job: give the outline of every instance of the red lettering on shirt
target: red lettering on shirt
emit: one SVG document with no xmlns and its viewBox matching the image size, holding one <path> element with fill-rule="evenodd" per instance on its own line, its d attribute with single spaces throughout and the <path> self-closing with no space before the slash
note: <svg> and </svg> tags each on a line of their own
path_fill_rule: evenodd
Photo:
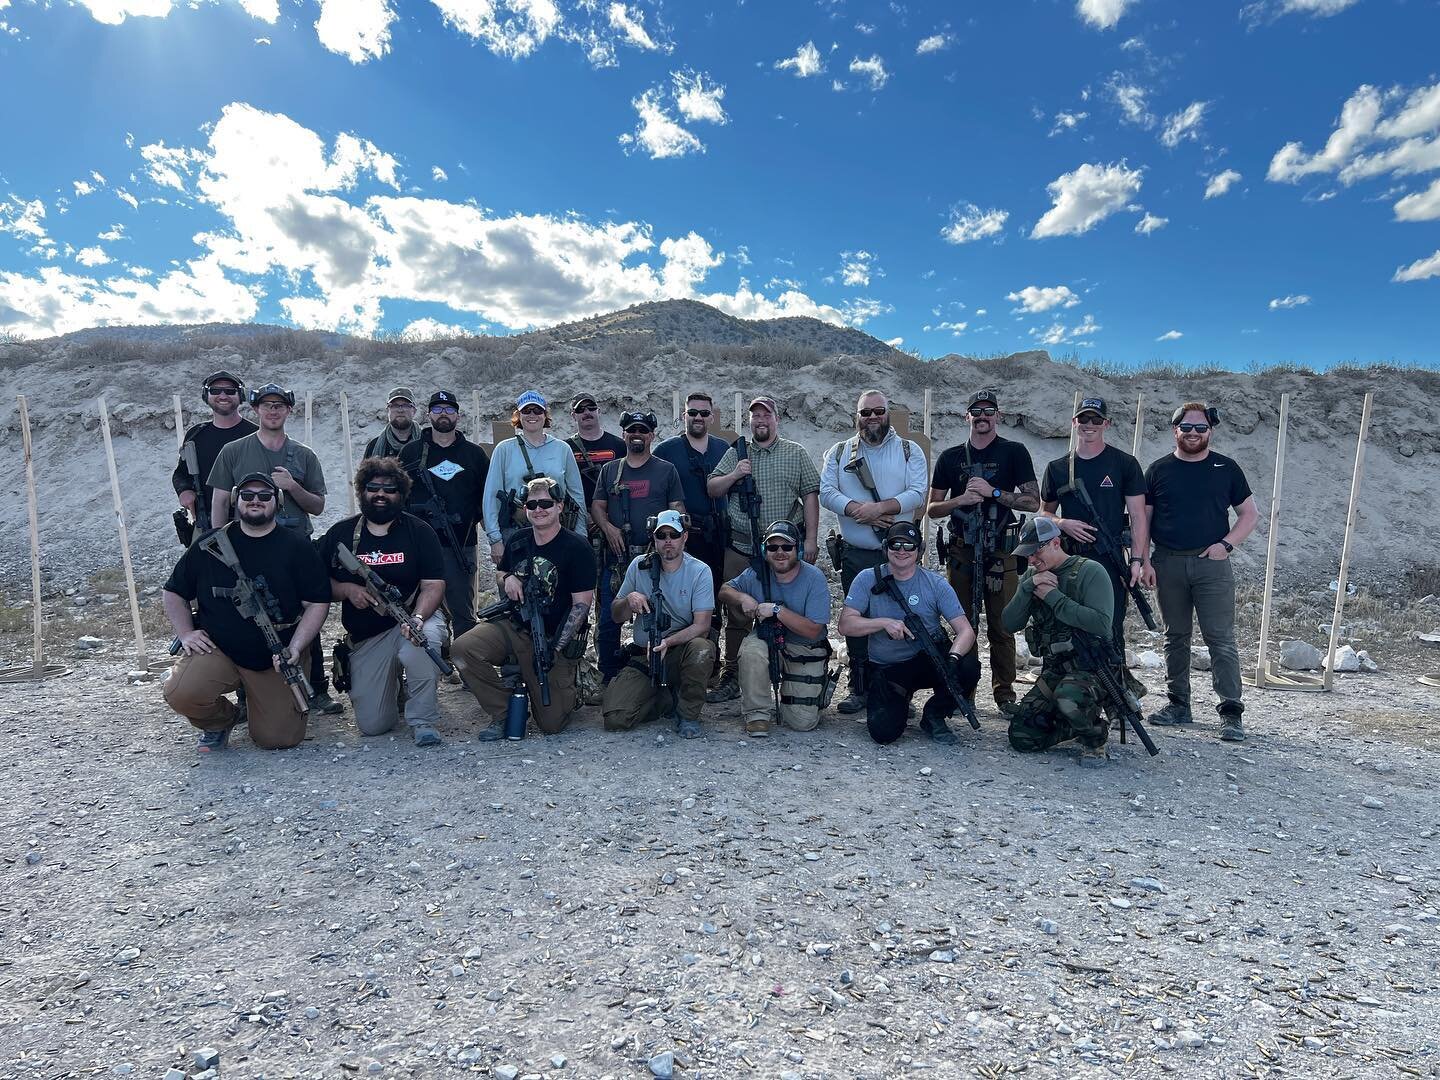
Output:
<svg viewBox="0 0 1440 1080">
<path fill-rule="evenodd" d="M 648 497 L 651 485 L 649 479 L 632 479 L 625 482 L 631 497 L 634 498 L 643 499 Z"/>
<path fill-rule="evenodd" d="M 384 552 L 373 552 L 368 554 L 362 553 L 357 556 L 360 561 L 370 566 L 400 565 L 406 563 L 405 554 L 401 552 L 388 553 Z"/>
</svg>

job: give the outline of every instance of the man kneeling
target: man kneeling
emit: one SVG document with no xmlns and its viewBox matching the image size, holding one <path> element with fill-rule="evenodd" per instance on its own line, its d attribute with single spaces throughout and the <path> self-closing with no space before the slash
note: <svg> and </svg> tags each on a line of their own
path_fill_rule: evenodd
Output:
<svg viewBox="0 0 1440 1080">
<path fill-rule="evenodd" d="M 946 721 L 961 706 L 948 689 L 945 673 L 938 671 L 905 624 L 906 608 L 918 618 L 942 652 L 947 641 L 941 622 L 948 623 L 955 636 L 942 660 L 952 668 L 955 680 L 967 700 L 972 700 L 980 673 L 973 630 L 956 593 L 944 577 L 919 565 L 922 538 L 914 522 L 896 522 L 885 534 L 886 564 L 862 570 L 854 579 L 843 606 L 838 628 L 845 637 L 868 636 L 867 723 L 873 740 L 883 744 L 897 740 L 905 731 L 910 700 L 918 688 L 934 688 L 934 695 L 925 703 L 920 722 L 921 731 L 939 744 L 953 744 L 958 740 Z M 904 607 L 893 597 L 896 589 L 905 601 Z"/>
<path fill-rule="evenodd" d="M 290 530 L 276 527 L 275 518 L 283 497 L 269 474 L 251 473 L 230 493 L 238 504 L 237 519 L 213 531 L 185 551 L 164 587 L 163 605 L 184 654 L 166 680 L 162 691 L 167 704 L 201 731 L 197 747 L 200 753 L 224 749 L 231 728 L 248 719 L 251 740 L 260 748 L 292 748 L 305 738 L 309 691 L 303 676 L 306 653 L 329 611 L 330 586 L 321 561 L 309 540 Z M 244 687 L 247 705 L 236 707 L 223 695 Z M 266 640 L 276 634 L 277 653 Z M 282 668 L 296 681 L 288 686 Z M 199 629 L 190 603 L 197 604 Z"/>
<path fill-rule="evenodd" d="M 625 666 L 606 687 L 601 704 L 606 731 L 628 730 L 659 715 L 675 725 L 682 738 L 695 738 L 701 734 L 699 721 L 715 650 L 708 636 L 715 604 L 713 582 L 708 566 L 684 552 L 687 525 L 680 513 L 672 509 L 657 514 L 653 528 L 654 551 L 631 560 L 610 611 L 619 626 L 634 618 L 635 627 Z"/>
<path fill-rule="evenodd" d="M 738 654 L 739 678 L 746 735 L 765 738 L 778 711 L 778 719 L 793 730 L 812 731 L 818 724 L 821 710 L 828 701 L 830 682 L 826 664 L 831 652 L 827 634 L 831 600 L 824 572 L 800 558 L 798 529 L 787 519 L 774 522 L 764 536 L 765 581 L 750 567 L 721 587 L 719 599 L 754 622 L 754 627 L 742 642 Z"/>
<path fill-rule="evenodd" d="M 445 619 L 439 608 L 445 595 L 444 562 L 438 537 L 427 523 L 401 509 L 411 489 L 411 479 L 395 458 L 370 457 L 359 463 L 354 480 L 360 514 L 334 524 L 320 541 L 321 557 L 330 572 L 332 595 L 342 601 L 342 623 L 349 639 L 349 695 L 361 735 L 378 735 L 391 731 L 398 722 L 401 673 L 405 678 L 405 717 L 417 746 L 436 746 L 442 741 L 434 728 L 439 716 L 437 693 L 438 668 L 425 649 L 438 653 L 445 641 Z M 381 610 L 359 575 L 345 567 L 351 555 L 403 597 L 422 633 L 419 640 L 412 639 L 412 630 Z"/>
<path fill-rule="evenodd" d="M 1061 546 L 1061 531 L 1054 519 L 1035 517 L 1027 524 L 1013 554 L 1028 558 L 1029 568 L 1018 582 L 1017 592 L 1001 614 L 1005 632 L 1016 633 L 1030 624 L 1026 639 L 1035 655 L 1042 657 L 1042 670 L 1034 687 L 1021 700 L 1008 725 L 1010 746 L 1021 752 L 1038 752 L 1072 738 L 1081 746 L 1081 766 L 1103 766 L 1109 727 L 1101 707 L 1102 693 L 1093 675 L 1079 666 L 1069 642 L 1075 629 L 1109 641 L 1115 597 L 1108 573 L 1098 562 L 1067 554 Z"/>
</svg>

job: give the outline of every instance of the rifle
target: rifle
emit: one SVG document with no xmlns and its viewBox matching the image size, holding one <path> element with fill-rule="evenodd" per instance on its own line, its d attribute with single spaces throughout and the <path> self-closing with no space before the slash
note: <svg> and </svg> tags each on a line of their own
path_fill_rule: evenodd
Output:
<svg viewBox="0 0 1440 1080">
<path fill-rule="evenodd" d="M 534 571 L 532 559 L 531 571 L 525 575 L 522 599 L 516 609 L 521 623 L 529 628 L 532 644 L 533 666 L 540 692 L 542 704 L 548 706 L 552 703 L 548 674 L 555 660 L 544 622 L 544 597 L 540 580 Z"/>
<path fill-rule="evenodd" d="M 647 642 L 648 674 L 652 686 L 658 689 L 668 687 L 665 660 L 655 649 L 670 628 L 673 621 L 666 605 L 661 586 L 662 564 L 658 551 L 649 555 L 649 569 L 652 587 L 650 601 L 650 612 L 642 617 Z"/>
<path fill-rule="evenodd" d="M 971 605 L 967 612 L 971 617 L 973 622 L 979 618 L 982 610 L 985 578 L 990 564 L 999 545 L 999 524 L 995 510 L 995 503 L 987 505 L 982 504 L 969 513 L 954 511 L 951 516 L 951 537 L 960 536 L 963 545 L 971 548 L 972 554 L 971 583 Z"/>
<path fill-rule="evenodd" d="M 1062 655 L 1072 651 L 1079 667 L 1095 676 L 1103 691 L 1106 710 L 1116 719 L 1121 721 L 1121 742 L 1125 741 L 1125 723 L 1129 724 L 1141 741 L 1150 756 L 1160 753 L 1143 725 L 1139 703 L 1115 675 L 1123 660 L 1112 641 L 1072 627 L 1070 641 L 1051 646 L 1050 655 Z"/>
<path fill-rule="evenodd" d="M 196 526 L 202 514 L 208 514 L 208 507 L 203 506 L 204 487 L 201 481 L 197 450 L 193 440 L 186 440 L 181 447 L 180 455 L 191 481 L 191 489 L 195 492 L 196 500 L 193 521 L 183 508 L 176 510 L 172 516 L 177 536 L 182 545 L 188 548 L 194 541 Z"/>
<path fill-rule="evenodd" d="M 1098 512 L 1089 494 L 1083 478 L 1077 477 L 1056 493 L 1059 498 L 1074 491 L 1090 516 L 1090 522 L 1095 531 L 1095 537 L 1089 546 L 1096 560 L 1106 565 L 1121 582 L 1132 599 L 1147 628 L 1154 631 L 1157 627 L 1152 608 L 1142 590 L 1136 585 L 1130 584 L 1129 562 L 1121 539 L 1115 535 Z"/>
<path fill-rule="evenodd" d="M 287 658 L 285 645 L 280 638 L 274 622 L 280 617 L 279 604 L 263 576 L 250 577 L 244 570 L 229 538 L 227 526 L 213 531 L 200 540 L 201 547 L 230 568 L 237 578 L 234 588 L 213 587 L 214 596 L 231 599 L 239 613 L 258 627 L 272 655 L 279 659 L 278 670 L 289 685 L 303 717 L 310 712 L 309 700 L 312 690 L 303 672 Z"/>
<path fill-rule="evenodd" d="M 859 439 L 857 435 L 850 459 L 843 467 L 843 471 L 856 476 L 873 502 L 878 503 L 883 501 L 879 495 L 868 462 L 859 454 Z M 888 530 L 888 525 L 872 524 L 870 527 L 883 546 Z M 907 445 L 906 458 L 908 462 L 909 457 Z"/>
<path fill-rule="evenodd" d="M 750 564 L 760 580 L 769 603 L 769 567 L 764 558 L 762 531 L 759 515 L 761 499 L 757 491 L 753 475 L 742 477 L 733 487 L 739 500 L 742 511 L 749 520 L 752 549 Z M 737 461 L 749 460 L 747 439 L 741 435 L 734 445 Z"/>
<path fill-rule="evenodd" d="M 442 673 L 448 676 L 453 673 L 453 666 L 438 651 L 428 644 L 422 623 L 405 605 L 404 599 L 396 586 L 386 581 L 374 569 L 363 562 L 345 544 L 338 544 L 336 551 L 336 557 L 345 570 L 361 579 L 361 584 L 371 598 L 376 609 L 391 618 L 408 632 L 411 641 L 423 648 L 427 655 Z"/>
<path fill-rule="evenodd" d="M 420 466 L 417 471 L 429 497 L 428 503 L 415 505 L 414 509 L 431 519 L 432 528 L 437 520 L 440 527 L 436 530 L 440 535 L 441 539 L 449 546 L 456 556 L 467 577 L 473 574 L 475 569 L 454 530 L 453 523 L 461 520 L 461 515 L 451 513 L 436 489 L 428 469 Z M 424 509 L 428 506 L 434 509 Z"/>
<path fill-rule="evenodd" d="M 940 646 L 919 615 L 911 609 L 892 573 L 882 567 L 876 567 L 876 581 L 871 590 L 874 595 L 888 594 L 901 610 L 904 624 L 932 665 L 961 713 L 974 730 L 980 730 L 980 724 L 972 703 L 960 687 L 953 670 L 943 654 Z M 944 641 L 944 651 L 948 652 L 951 641 L 942 626 L 940 636 Z"/>
</svg>

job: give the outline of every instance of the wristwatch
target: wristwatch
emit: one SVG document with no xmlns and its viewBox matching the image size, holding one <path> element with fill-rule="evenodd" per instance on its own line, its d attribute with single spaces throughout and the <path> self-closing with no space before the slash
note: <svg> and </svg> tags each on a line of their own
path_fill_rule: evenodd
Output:
<svg viewBox="0 0 1440 1080">
<path fill-rule="evenodd" d="M 998 487 L 993 489 L 991 494 L 991 498 L 998 500 L 1002 493 Z"/>
<path fill-rule="evenodd" d="M 1233 553 L 1234 549 L 1233 545 L 1223 538 L 1218 542 L 1226 549 L 1227 553 Z"/>
</svg>

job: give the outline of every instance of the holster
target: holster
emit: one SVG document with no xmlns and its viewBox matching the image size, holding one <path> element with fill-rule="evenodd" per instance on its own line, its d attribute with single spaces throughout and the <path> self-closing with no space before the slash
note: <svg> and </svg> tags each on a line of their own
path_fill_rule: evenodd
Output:
<svg viewBox="0 0 1440 1080">
<path fill-rule="evenodd" d="M 336 690 L 348 692 L 351 688 L 351 681 L 350 658 L 353 650 L 348 634 L 336 641 L 332 649 L 331 668 L 331 681 Z"/>
<path fill-rule="evenodd" d="M 838 575 L 841 571 L 845 549 L 845 542 L 842 535 L 836 530 L 831 530 L 825 542 L 827 551 L 833 568 Z"/>
</svg>

